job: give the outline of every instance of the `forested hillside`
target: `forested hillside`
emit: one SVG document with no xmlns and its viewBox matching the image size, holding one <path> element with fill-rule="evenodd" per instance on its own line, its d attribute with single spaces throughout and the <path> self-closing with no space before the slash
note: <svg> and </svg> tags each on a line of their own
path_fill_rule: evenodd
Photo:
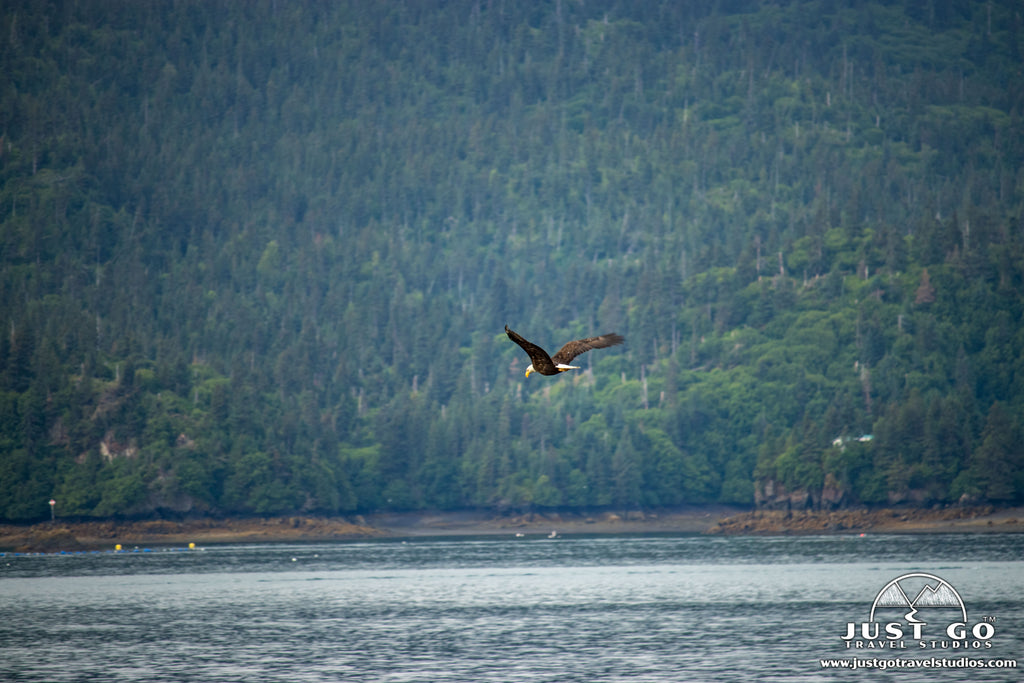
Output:
<svg viewBox="0 0 1024 683">
<path fill-rule="evenodd" d="M 382 509 L 661 505 L 713 502 L 800 506 L 1024 500 L 1024 11 L 1016 0 L 967 0 L 758 2 L 429 0 L 321 2 L 153 2 L 8 0 L 0 18 L 0 519 L 29 520 L 48 516 L 51 496 L 58 515 L 341 513 Z M 529 359 L 502 332 L 505 324 L 552 351 L 568 339 L 611 331 L 626 335 L 626 345 L 580 356 L 584 369 L 556 377 L 522 377 Z"/>
</svg>

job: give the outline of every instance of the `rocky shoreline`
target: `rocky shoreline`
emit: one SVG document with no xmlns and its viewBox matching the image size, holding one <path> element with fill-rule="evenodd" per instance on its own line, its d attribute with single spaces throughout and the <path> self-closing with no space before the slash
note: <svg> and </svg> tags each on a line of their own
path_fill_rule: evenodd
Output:
<svg viewBox="0 0 1024 683">
<path fill-rule="evenodd" d="M 113 549 L 119 545 L 128 548 L 147 545 L 162 546 L 186 546 L 190 544 L 247 543 L 265 543 L 295 541 L 324 541 L 382 537 L 386 532 L 338 518 L 282 517 L 265 519 L 202 519 L 177 522 L 164 520 L 146 521 L 47 522 L 28 526 L 0 525 L 0 550 L 19 552 L 73 552 L 87 550 Z"/>
<path fill-rule="evenodd" d="M 953 507 L 937 509 L 886 509 L 874 510 L 862 509 L 827 511 L 751 511 L 724 518 L 708 529 L 708 533 L 727 535 L 765 535 L 851 533 L 968 533 L 990 532 L 1017 533 L 1024 532 L 1024 509 L 1018 508 L 996 509 L 990 506 L 978 507 Z"/>
<path fill-rule="evenodd" d="M 472 511 L 413 513 L 386 513 L 348 518 L 295 516 L 257 519 L 249 518 L 135 521 L 48 522 L 31 525 L 0 525 L 0 552 L 69 552 L 150 546 L 176 546 L 248 543 L 313 542 L 438 536 L 627 534 L 632 533 L 700 533 L 730 535 L 762 535 L 860 533 L 931 533 L 1024 532 L 1024 508 L 995 509 L 990 507 L 927 509 L 905 509 L 817 511 L 751 511 L 721 506 L 693 507 L 646 511 L 566 511 L 501 515 L 493 511 Z"/>
</svg>

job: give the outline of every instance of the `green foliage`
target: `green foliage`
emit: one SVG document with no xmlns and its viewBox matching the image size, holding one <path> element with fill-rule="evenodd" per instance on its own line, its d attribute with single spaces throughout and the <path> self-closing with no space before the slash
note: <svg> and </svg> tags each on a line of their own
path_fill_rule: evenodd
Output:
<svg viewBox="0 0 1024 683">
<path fill-rule="evenodd" d="M 64 515 L 337 513 L 381 509 L 750 503 L 769 484 L 815 493 L 835 484 L 851 502 L 1024 500 L 1018 426 L 1024 416 L 1024 131 L 1020 10 L 1014 2 L 766 5 L 752 2 L 420 3 L 138 3 L 91 0 L 53 8 L 14 0 L 0 20 L 0 519 L 44 519 L 51 495 Z M 557 378 L 522 378 L 527 359 L 500 333 L 505 322 L 544 346 L 606 330 L 625 334 L 627 346 L 580 357 L 584 370 Z"/>
</svg>

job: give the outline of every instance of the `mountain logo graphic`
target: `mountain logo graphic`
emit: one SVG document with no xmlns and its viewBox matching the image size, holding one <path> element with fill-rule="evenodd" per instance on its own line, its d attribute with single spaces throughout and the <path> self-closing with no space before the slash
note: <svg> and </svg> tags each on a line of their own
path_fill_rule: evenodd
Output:
<svg viewBox="0 0 1024 683">
<path fill-rule="evenodd" d="M 876 597 L 871 609 L 870 620 L 874 622 L 877 609 L 904 609 L 908 610 L 904 617 L 908 623 L 919 623 L 923 620 L 917 618 L 917 614 L 920 609 L 931 608 L 958 609 L 961 614 L 961 622 L 967 622 L 966 608 L 960 595 L 954 587 L 945 580 L 932 574 L 916 572 L 902 575 L 886 584 Z"/>
<path fill-rule="evenodd" d="M 911 648 L 926 650 L 982 650 L 991 648 L 996 630 L 994 616 L 983 616 L 974 623 L 968 623 L 967 611 L 960 593 L 945 579 L 929 573 L 913 572 L 899 576 L 885 584 L 877 594 L 871 607 L 869 621 L 847 622 L 845 632 L 840 638 L 847 650 L 905 650 Z"/>
</svg>

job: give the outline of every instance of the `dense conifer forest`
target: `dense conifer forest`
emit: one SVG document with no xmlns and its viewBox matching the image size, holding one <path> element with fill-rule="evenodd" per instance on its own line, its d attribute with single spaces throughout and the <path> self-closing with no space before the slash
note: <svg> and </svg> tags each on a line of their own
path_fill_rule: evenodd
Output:
<svg viewBox="0 0 1024 683">
<path fill-rule="evenodd" d="M 58 516 L 115 517 L 186 514 L 333 514 L 378 510 L 640 506 L 712 503 L 800 507 L 1024 501 L 1024 10 L 1016 0 L 955 0 L 758 2 L 430 0 L 298 2 L 8 0 L 0 21 L 0 519 L 47 519 L 52 496 Z M 627 345 L 580 356 L 583 369 L 557 377 L 522 377 L 529 359 L 502 332 L 504 323 L 550 350 L 578 336 L 618 331 Z"/>
</svg>

